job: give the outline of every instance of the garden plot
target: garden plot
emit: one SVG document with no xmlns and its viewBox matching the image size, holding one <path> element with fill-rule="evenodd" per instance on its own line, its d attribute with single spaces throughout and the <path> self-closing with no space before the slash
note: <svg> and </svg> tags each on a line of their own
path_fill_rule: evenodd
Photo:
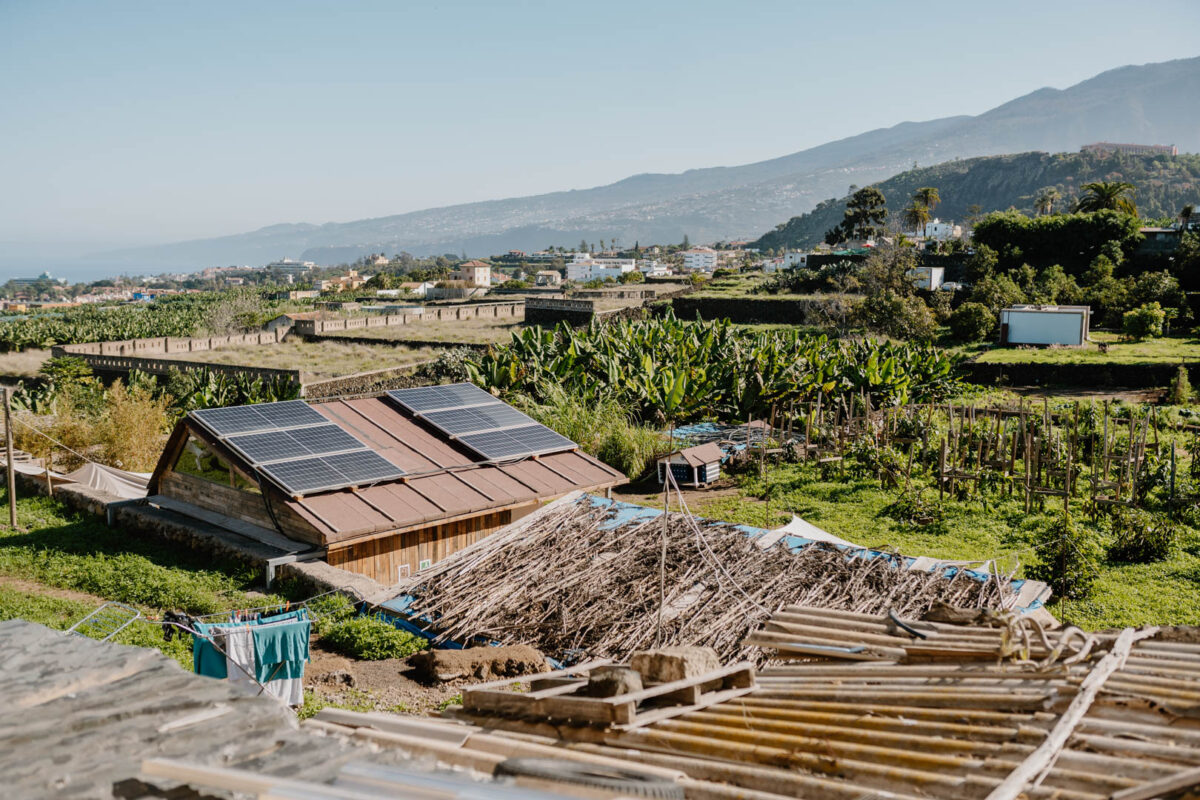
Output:
<svg viewBox="0 0 1200 800">
<path fill-rule="evenodd" d="M 435 358 L 438 351 L 429 347 L 415 348 L 318 340 L 314 341 L 289 341 L 274 345 L 260 346 L 231 347 L 208 351 L 167 354 L 159 358 L 238 366 L 301 370 L 305 377 L 320 378 L 335 377 L 388 368 L 412 365 Z"/>
<path fill-rule="evenodd" d="M 511 334 L 522 329 L 525 325 L 521 320 L 510 317 L 477 317 L 463 320 L 435 320 L 383 327 L 359 329 L 336 334 L 340 337 L 359 339 L 366 341 L 399 342 L 407 341 L 422 342 L 444 342 L 448 345 L 465 344 L 489 344 L 506 342 L 511 338 Z"/>
</svg>

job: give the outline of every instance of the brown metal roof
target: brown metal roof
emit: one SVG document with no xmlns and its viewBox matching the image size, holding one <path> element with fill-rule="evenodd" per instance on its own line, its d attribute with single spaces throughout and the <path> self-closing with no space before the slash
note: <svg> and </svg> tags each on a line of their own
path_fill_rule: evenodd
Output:
<svg viewBox="0 0 1200 800">
<path fill-rule="evenodd" d="M 299 498 L 278 497 L 271 502 L 284 505 L 318 530 L 326 545 L 335 545 L 375 534 L 397 531 L 561 495 L 574 490 L 588 490 L 610 486 L 624 479 L 623 474 L 581 451 L 570 451 L 499 464 L 478 463 L 473 455 L 412 419 L 381 396 L 313 404 L 313 408 L 406 472 L 405 478 L 363 488 L 316 493 Z M 201 427 L 188 422 L 192 433 L 206 440 L 212 439 Z M 250 465 L 242 465 L 243 470 L 254 472 Z"/>
<path fill-rule="evenodd" d="M 695 467 L 721 461 L 724 456 L 724 452 L 714 441 L 676 451 L 665 458 L 672 458 L 677 455 L 682 458 L 687 465 Z"/>
</svg>

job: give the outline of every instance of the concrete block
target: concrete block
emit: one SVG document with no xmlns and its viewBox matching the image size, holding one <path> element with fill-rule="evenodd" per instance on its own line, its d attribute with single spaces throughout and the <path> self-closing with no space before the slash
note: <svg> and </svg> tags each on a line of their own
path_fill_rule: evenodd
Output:
<svg viewBox="0 0 1200 800">
<path fill-rule="evenodd" d="M 630 666 L 640 674 L 645 681 L 662 683 L 694 678 L 721 668 L 722 664 L 715 650 L 707 647 L 687 647 L 682 646 L 635 652 L 630 659 Z"/>
</svg>

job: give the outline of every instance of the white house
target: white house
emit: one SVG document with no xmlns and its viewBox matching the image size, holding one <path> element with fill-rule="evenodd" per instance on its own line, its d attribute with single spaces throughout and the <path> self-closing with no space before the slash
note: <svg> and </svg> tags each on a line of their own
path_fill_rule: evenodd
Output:
<svg viewBox="0 0 1200 800">
<path fill-rule="evenodd" d="M 960 225 L 955 225 L 953 221 L 943 222 L 936 218 L 924 225 L 924 238 L 938 241 L 942 241 L 953 238 L 962 238 L 962 229 Z"/>
<path fill-rule="evenodd" d="M 452 276 L 453 280 L 466 282 L 476 287 L 491 287 L 491 265 L 476 259 L 459 264 Z"/>
<path fill-rule="evenodd" d="M 646 259 L 640 262 L 638 268 L 646 277 L 663 277 L 672 275 L 672 270 L 658 261 Z"/>
<path fill-rule="evenodd" d="M 599 279 L 604 280 L 609 278 L 618 279 L 625 273 L 632 272 L 637 269 L 637 263 L 635 259 L 600 258 L 580 258 L 578 256 L 566 265 L 567 279 L 578 282 L 586 282 Z"/>
<path fill-rule="evenodd" d="M 540 286 L 559 286 L 563 280 L 560 272 L 556 270 L 542 270 L 535 273 L 535 285 Z"/>
<path fill-rule="evenodd" d="M 427 281 L 422 282 L 406 282 L 400 283 L 397 290 L 381 290 L 377 292 L 377 296 L 399 296 L 399 291 L 405 291 L 417 297 L 424 297 L 436 286 L 435 282 Z M 390 291 L 395 291 L 395 295 L 384 295 Z"/>
<path fill-rule="evenodd" d="M 1018 305 L 1000 311 L 1000 345 L 1042 345 L 1083 346 L 1089 337 L 1090 306 L 1056 306 Z"/>
<path fill-rule="evenodd" d="M 683 266 L 685 270 L 711 272 L 717 268 L 718 260 L 718 253 L 710 247 L 698 247 L 683 251 Z"/>
<path fill-rule="evenodd" d="M 921 290 L 936 291 L 944 286 L 944 267 L 919 266 L 912 269 L 907 273 L 916 288 Z"/>
</svg>

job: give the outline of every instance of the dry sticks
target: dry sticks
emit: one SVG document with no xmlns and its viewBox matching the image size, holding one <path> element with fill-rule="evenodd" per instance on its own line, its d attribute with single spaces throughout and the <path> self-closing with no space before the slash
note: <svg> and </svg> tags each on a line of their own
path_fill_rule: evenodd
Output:
<svg viewBox="0 0 1200 800">
<path fill-rule="evenodd" d="M 610 509 L 584 500 L 555 508 L 454 555 L 421 576 L 409 590 L 417 599 L 410 611 L 434 620 L 440 639 L 468 640 L 479 636 L 506 644 L 528 643 L 559 659 L 620 658 L 655 644 L 660 603 L 661 518 L 639 519 L 612 527 Z M 662 644 L 710 645 L 726 660 L 760 657 L 743 639 L 774 611 L 795 603 L 865 613 L 883 613 L 890 609 L 905 617 L 918 616 L 938 601 L 966 607 L 999 607 L 1010 591 L 1008 580 L 979 581 L 959 570 L 951 577 L 906 569 L 904 560 L 882 556 L 868 558 L 816 543 L 790 554 L 780 545 L 765 549 L 737 527 L 697 520 L 698 533 L 685 514 L 668 514 Z"/>
</svg>

